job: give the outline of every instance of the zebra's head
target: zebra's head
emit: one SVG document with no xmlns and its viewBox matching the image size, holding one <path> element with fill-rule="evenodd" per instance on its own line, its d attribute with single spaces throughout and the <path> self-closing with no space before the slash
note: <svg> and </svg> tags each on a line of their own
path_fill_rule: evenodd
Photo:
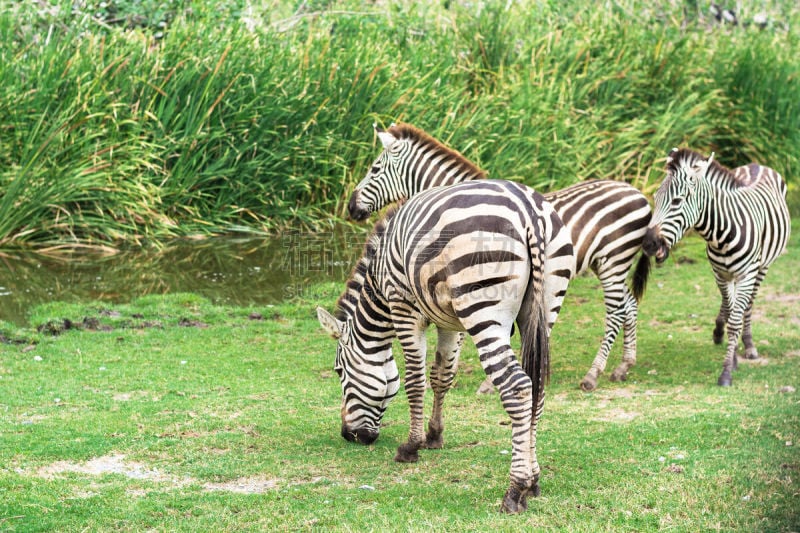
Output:
<svg viewBox="0 0 800 533">
<path fill-rule="evenodd" d="M 408 124 L 393 124 L 386 131 L 374 126 L 376 133 L 383 147 L 383 151 L 373 163 L 366 175 L 356 187 L 349 200 L 348 209 L 350 217 L 358 221 L 364 220 L 372 213 L 395 201 L 401 201 L 429 188 L 457 183 L 463 181 L 486 178 L 486 173 L 457 151 L 450 148 L 423 131 Z"/>
<path fill-rule="evenodd" d="M 399 373 L 391 351 L 393 332 L 387 337 L 359 336 L 352 317 L 341 320 L 318 306 L 317 311 L 319 321 L 322 328 L 338 341 L 334 368 L 340 379 L 342 390 L 341 421 L 341 434 L 346 440 L 368 445 L 374 442 L 379 435 L 381 421 L 388 405 L 399 389 Z"/>
<path fill-rule="evenodd" d="M 373 212 L 378 210 L 385 205 L 401 198 L 402 194 L 399 186 L 401 177 L 399 168 L 402 162 L 403 146 L 395 131 L 396 126 L 393 122 L 388 130 L 384 130 L 373 124 L 374 128 L 383 146 L 383 151 L 373 163 L 366 175 L 356 187 L 349 200 L 348 209 L 350 217 L 357 221 L 365 220 Z"/>
<path fill-rule="evenodd" d="M 699 192 L 713 161 L 713 154 L 707 159 L 690 150 L 674 148 L 667 159 L 667 175 L 654 196 L 654 212 L 643 242 L 643 249 L 646 255 L 655 256 L 658 263 L 663 263 L 668 257 L 669 251 L 683 236 L 687 230 L 696 224 L 701 215 L 702 201 Z"/>
</svg>

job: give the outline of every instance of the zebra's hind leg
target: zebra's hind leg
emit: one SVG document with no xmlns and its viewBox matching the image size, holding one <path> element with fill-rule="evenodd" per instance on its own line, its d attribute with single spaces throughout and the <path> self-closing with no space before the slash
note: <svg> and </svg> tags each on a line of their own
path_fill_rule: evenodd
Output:
<svg viewBox="0 0 800 533">
<path fill-rule="evenodd" d="M 501 512 L 513 514 L 527 510 L 527 497 L 530 492 L 535 496 L 539 493 L 538 481 L 540 473 L 540 468 L 536 460 L 534 435 L 531 380 L 514 359 L 510 359 L 510 363 L 493 382 L 499 391 L 502 404 L 512 421 L 512 460 L 510 472 L 510 485 L 505 494 L 501 506 Z M 508 353 L 513 356 L 509 347 Z"/>
<path fill-rule="evenodd" d="M 536 437 L 538 425 L 540 419 L 544 408 L 545 391 L 542 389 L 537 402 L 532 421 L 531 430 L 531 451 L 533 470 L 532 472 L 534 481 L 529 493 L 534 497 L 538 497 L 540 493 L 539 481 L 540 473 L 536 449 L 537 438 Z"/>
<path fill-rule="evenodd" d="M 742 341 L 744 345 L 744 349 L 743 358 L 750 360 L 754 360 L 759 358 L 758 351 L 753 341 L 751 326 L 752 315 L 752 311 L 757 292 L 766 274 L 767 269 L 761 269 L 758 273 L 750 300 L 747 308 L 744 314 L 742 336 Z"/>
<path fill-rule="evenodd" d="M 438 334 L 436 357 L 431 370 L 430 380 L 434 395 L 432 412 L 426 435 L 425 447 L 429 449 L 439 449 L 443 447 L 443 431 L 444 427 L 442 411 L 445 395 L 452 385 L 455 377 L 464 336 L 462 332 L 449 331 L 439 329 Z"/>
<path fill-rule="evenodd" d="M 538 485 L 539 465 L 535 462 L 534 443 L 532 439 L 533 422 L 532 385 L 531 378 L 527 376 L 515 357 L 507 338 L 493 337 L 489 335 L 472 335 L 478 349 L 482 366 L 494 385 L 498 389 L 502 405 L 511 419 L 512 425 L 512 458 L 510 472 L 510 485 L 504 496 L 500 511 L 507 513 L 518 513 L 527 510 L 527 496 Z"/>
<path fill-rule="evenodd" d="M 595 358 L 590 368 L 580 383 L 580 388 L 585 391 L 591 391 L 596 388 L 599 377 L 605 369 L 611 348 L 627 315 L 627 288 L 624 283 L 624 279 L 606 278 L 601 271 L 598 275 L 603 286 L 606 312 L 605 321 L 605 334 Z"/>
<path fill-rule="evenodd" d="M 627 309 L 628 309 L 623 326 L 623 354 L 622 361 L 618 367 L 613 371 L 610 377 L 611 381 L 625 381 L 630 368 L 636 365 L 637 351 L 637 330 L 638 308 L 636 300 L 628 293 L 629 300 Z"/>
</svg>

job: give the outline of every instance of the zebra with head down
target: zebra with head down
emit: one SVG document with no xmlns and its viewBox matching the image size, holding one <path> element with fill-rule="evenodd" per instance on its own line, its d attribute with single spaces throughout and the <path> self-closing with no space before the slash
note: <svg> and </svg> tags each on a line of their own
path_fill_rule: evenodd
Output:
<svg viewBox="0 0 800 533">
<path fill-rule="evenodd" d="M 574 275 L 591 269 L 598 277 L 603 288 L 606 313 L 604 337 L 589 370 L 579 384 L 583 390 L 593 390 L 606 366 L 609 353 L 620 329 L 624 334 L 622 363 L 610 375 L 612 381 L 625 380 L 629 369 L 636 364 L 638 302 L 642 297 L 651 265 L 647 257 L 640 255 L 630 290 L 626 281 L 647 229 L 651 214 L 648 200 L 641 192 L 627 183 L 610 180 L 590 180 L 545 195 L 569 230 L 574 246 L 576 262 Z M 350 216 L 356 220 L 364 220 L 373 212 L 392 202 L 410 197 L 429 188 L 488 177 L 484 172 L 458 152 L 447 147 L 424 132 L 407 124 L 394 124 L 387 130 L 375 129 L 384 149 L 351 195 L 348 206 Z M 487 382 L 481 387 L 482 391 L 491 390 Z"/>
<path fill-rule="evenodd" d="M 721 343 L 727 326 L 727 350 L 718 384 L 725 387 L 732 384 L 731 371 L 737 367 L 736 350 L 740 333 L 745 348 L 744 357 L 752 359 L 759 357 L 752 339 L 751 318 L 753 303 L 758 289 L 772 263 L 785 249 L 790 235 L 790 218 L 785 198 L 787 186 L 780 174 L 772 169 L 754 163 L 731 170 L 713 161 L 713 155 L 707 159 L 691 149 L 672 149 L 667 159 L 666 177 L 655 194 L 655 209 L 644 243 L 644 251 L 661 263 L 668 257 L 669 251 L 691 227 L 707 241 L 707 253 L 722 299 L 713 334 L 714 343 Z"/>
<path fill-rule="evenodd" d="M 338 340 L 335 367 L 342 385 L 342 437 L 368 445 L 378 437 L 381 419 L 389 402 L 398 389 L 398 372 L 391 353 L 393 337 L 399 338 L 405 358 L 405 385 L 411 417 L 408 441 L 400 446 L 394 459 L 399 462 L 416 462 L 419 449 L 442 447 L 442 404 L 455 376 L 464 330 L 473 338 L 484 371 L 500 393 L 501 403 L 512 420 L 512 443 L 511 482 L 500 509 L 513 514 L 527 509 L 527 494 L 538 495 L 540 470 L 536 456 L 536 427 L 543 408 L 545 383 L 549 365 L 548 335 L 568 285 L 574 260 L 570 239 L 560 219 L 542 196 L 523 185 L 498 180 L 471 182 L 428 190 L 411 198 L 386 222 L 379 223 L 340 300 L 336 317 L 318 307 L 318 318 L 323 328 Z M 430 380 L 435 396 L 427 435 L 424 430 L 423 401 L 426 385 L 426 350 L 425 331 L 431 323 L 438 327 L 438 343 Z M 521 338 L 520 364 L 510 346 L 511 326 L 516 322 Z M 564 269 L 563 277 L 553 274 Z"/>
</svg>

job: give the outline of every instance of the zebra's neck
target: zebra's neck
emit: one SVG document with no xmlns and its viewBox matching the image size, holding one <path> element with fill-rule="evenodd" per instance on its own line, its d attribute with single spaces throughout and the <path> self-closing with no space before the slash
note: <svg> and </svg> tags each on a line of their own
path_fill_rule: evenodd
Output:
<svg viewBox="0 0 800 533">
<path fill-rule="evenodd" d="M 337 302 L 335 315 L 337 319 L 342 320 L 355 316 L 362 292 L 367 284 L 367 273 L 377 254 L 378 248 L 389 221 L 394 215 L 397 209 L 390 209 L 381 220 L 376 223 L 371 233 L 367 239 L 361 256 L 354 267 L 348 280 L 344 291 L 340 296 Z"/>
<path fill-rule="evenodd" d="M 409 151 L 408 162 L 405 166 L 403 180 L 407 197 L 411 197 L 419 192 L 435 187 L 450 185 L 466 181 L 486 178 L 486 173 L 459 152 L 445 145 L 421 130 L 407 124 L 398 124 L 388 130 L 397 138 L 409 144 Z"/>
<path fill-rule="evenodd" d="M 727 171 L 720 172 L 718 168 L 712 168 L 698 183 L 697 193 L 700 200 L 700 211 L 698 219 L 694 225 L 695 230 L 708 242 L 713 246 L 719 246 L 730 238 L 735 217 L 730 216 L 739 209 L 737 205 L 736 197 L 739 193 L 739 187 L 731 181 L 731 174 Z"/>
<path fill-rule="evenodd" d="M 446 149 L 441 151 L 435 151 L 421 154 L 418 165 L 407 167 L 407 173 L 405 179 L 408 198 L 418 193 L 432 188 L 457 184 L 466 181 L 481 179 L 486 177 L 485 173 L 479 170 L 466 160 L 459 154 L 454 155 L 450 150 Z"/>
</svg>

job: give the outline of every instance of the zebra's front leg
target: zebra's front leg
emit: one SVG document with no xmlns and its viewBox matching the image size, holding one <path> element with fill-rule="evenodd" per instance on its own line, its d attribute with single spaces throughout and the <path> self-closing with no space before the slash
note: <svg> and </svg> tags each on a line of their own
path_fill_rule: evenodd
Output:
<svg viewBox="0 0 800 533">
<path fill-rule="evenodd" d="M 443 431 L 444 427 L 442 410 L 445 396 L 447 392 L 452 386 L 457 370 L 460 353 L 465 333 L 438 329 L 438 335 L 436 356 L 431 371 L 430 380 L 434 395 L 432 412 L 426 435 L 425 447 L 429 449 L 439 449 L 443 447 Z"/>
<path fill-rule="evenodd" d="M 738 282 L 734 292 L 735 296 L 727 321 L 728 341 L 726 356 L 723 365 L 723 370 L 718 379 L 718 385 L 723 386 L 728 386 L 732 385 L 732 377 L 731 372 L 738 366 L 736 361 L 739 336 L 742 330 L 743 319 L 745 312 L 750 304 L 755 280 L 755 272 L 752 273 L 745 276 Z"/>
<path fill-rule="evenodd" d="M 732 300 L 733 286 L 732 282 L 723 278 L 715 273 L 715 277 L 718 288 L 721 295 L 721 303 L 719 311 L 715 321 L 715 327 L 713 333 L 713 342 L 716 344 L 721 344 L 725 333 L 725 328 L 730 312 L 730 308 Z"/>
<path fill-rule="evenodd" d="M 410 416 L 409 436 L 407 442 L 399 446 L 394 458 L 395 462 L 418 462 L 418 450 L 425 446 L 426 439 L 424 429 L 423 407 L 426 384 L 425 366 L 426 360 L 426 342 L 424 329 L 419 323 L 403 324 L 395 323 L 395 331 L 403 349 L 405 361 L 405 389 L 409 404 Z"/>
</svg>

